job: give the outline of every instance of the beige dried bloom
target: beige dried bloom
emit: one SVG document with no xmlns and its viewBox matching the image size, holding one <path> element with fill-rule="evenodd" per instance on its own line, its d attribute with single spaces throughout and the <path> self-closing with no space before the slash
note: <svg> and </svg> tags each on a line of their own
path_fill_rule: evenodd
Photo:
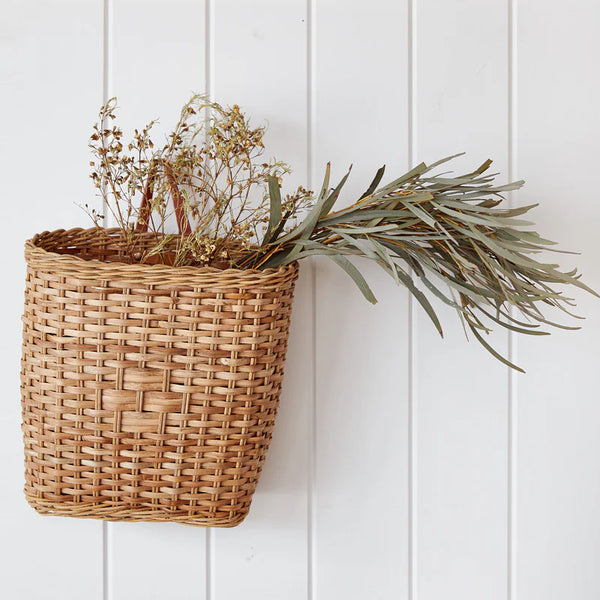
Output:
<svg viewBox="0 0 600 600">
<path fill-rule="evenodd" d="M 89 143 L 95 160 L 91 162 L 93 182 L 128 240 L 133 240 L 134 231 L 149 231 L 157 234 L 157 246 L 146 255 L 177 264 L 209 265 L 230 256 L 228 248 L 236 245 L 246 249 L 259 244 L 269 217 L 270 201 L 267 192 L 268 177 L 280 179 L 289 172 L 289 167 L 281 161 L 265 161 L 263 156 L 265 127 L 253 127 L 237 104 L 227 109 L 201 95 L 195 95 L 182 108 L 178 122 L 161 147 L 150 139 L 155 120 L 140 130 L 136 129 L 130 142 L 123 143 L 123 130 L 116 126 L 110 127 L 106 124 L 115 119 L 116 99 L 111 99 L 101 110 Z M 287 197 L 284 207 L 294 216 L 309 206 L 312 199 L 311 193 L 300 187 L 295 193 Z M 172 244 L 164 245 L 164 237 L 171 226 L 177 227 L 181 234 L 173 257 Z M 99 223 L 98 216 L 90 213 L 95 223 Z M 132 253 L 129 257 L 133 263 L 137 258 Z"/>
</svg>

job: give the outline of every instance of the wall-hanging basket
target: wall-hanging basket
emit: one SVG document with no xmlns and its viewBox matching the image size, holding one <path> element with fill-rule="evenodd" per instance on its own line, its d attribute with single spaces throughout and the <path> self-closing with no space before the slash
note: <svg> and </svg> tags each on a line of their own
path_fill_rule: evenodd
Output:
<svg viewBox="0 0 600 600">
<path fill-rule="evenodd" d="M 240 523 L 247 514 L 271 438 L 281 387 L 294 287 L 298 271 L 296 263 L 264 271 L 125 264 L 121 230 L 77 229 L 40 233 L 26 243 L 27 277 L 23 323 L 22 398 L 26 477 L 25 492 L 28 501 L 39 513 L 118 520 L 175 521 L 191 525 L 228 527 Z M 142 250 L 157 240 L 152 234 L 139 233 L 136 241 Z"/>
</svg>

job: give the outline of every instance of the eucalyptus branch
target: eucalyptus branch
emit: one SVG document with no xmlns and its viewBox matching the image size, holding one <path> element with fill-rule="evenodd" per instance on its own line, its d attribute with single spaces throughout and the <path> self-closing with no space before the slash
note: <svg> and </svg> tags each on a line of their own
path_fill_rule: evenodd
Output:
<svg viewBox="0 0 600 600">
<path fill-rule="evenodd" d="M 495 186 L 494 175 L 487 173 L 492 161 L 487 161 L 473 172 L 455 177 L 431 174 L 432 170 L 455 157 L 448 157 L 429 166 L 422 164 L 383 187 L 378 187 L 385 171 L 382 166 L 364 194 L 349 207 L 336 211 L 332 210 L 348 175 L 333 190 L 329 189 L 329 165 L 320 197 L 303 222 L 290 232 L 282 232 L 279 187 L 274 179 L 270 181 L 271 218 L 264 243 L 258 252 L 248 253 L 239 263 L 244 267 L 271 268 L 313 255 L 327 256 L 346 271 L 369 301 L 375 302 L 375 296 L 360 271 L 347 257 L 361 256 L 369 258 L 410 291 L 423 308 L 441 335 L 443 330 L 435 310 L 424 290 L 453 308 L 477 340 L 498 359 L 513 368 L 522 370 L 492 348 L 482 335 L 491 332 L 491 324 L 521 333 L 543 335 L 549 333 L 540 328 L 541 324 L 565 328 L 563 324 L 547 319 L 540 310 L 542 305 L 554 307 L 571 316 L 576 316 L 568 309 L 574 302 L 553 286 L 569 284 L 598 295 L 583 283 L 577 271 L 563 272 L 554 262 L 542 262 L 531 256 L 547 250 L 560 251 L 550 247 L 555 244 L 528 228 L 533 223 L 517 218 L 533 209 L 536 205 L 514 208 L 502 207 L 503 193 L 521 188 L 523 181 Z M 513 310 L 522 317 L 513 317 Z"/>
</svg>

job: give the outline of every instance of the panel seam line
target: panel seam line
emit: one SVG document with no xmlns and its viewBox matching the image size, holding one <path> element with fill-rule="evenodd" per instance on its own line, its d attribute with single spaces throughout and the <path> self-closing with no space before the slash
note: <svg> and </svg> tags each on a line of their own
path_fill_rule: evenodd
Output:
<svg viewBox="0 0 600 600">
<path fill-rule="evenodd" d="M 508 366 L 508 420 L 507 443 L 507 600 L 517 600 L 516 579 L 516 531 L 517 515 L 516 511 L 517 475 L 517 373 Z M 515 180 L 517 171 L 517 0 L 508 0 L 508 173 L 509 181 Z M 511 363 L 515 364 L 518 359 L 517 354 L 517 341 L 513 331 L 508 331 L 508 358 Z M 511 191 L 508 198 L 509 206 L 513 206 L 514 195 Z M 515 311 L 510 307 L 511 316 Z"/>
<path fill-rule="evenodd" d="M 308 433 L 308 449 L 307 458 L 308 462 L 307 509 L 307 596 L 308 600 L 317 600 L 317 559 L 316 538 L 317 534 L 316 511 L 316 495 L 317 443 L 316 439 L 317 419 L 317 387 L 316 380 L 317 362 L 316 358 L 317 346 L 317 282 L 316 263 L 315 259 L 311 258 L 310 266 L 311 322 L 311 396 Z M 307 180 L 308 188 L 312 189 L 314 178 L 314 162 L 316 121 L 315 117 L 316 99 L 316 0 L 306 0 L 306 45 L 306 115 L 307 137 Z"/>
<path fill-rule="evenodd" d="M 417 519 L 417 472 L 418 466 L 417 443 L 417 416 L 416 403 L 417 399 L 416 380 L 416 347 L 417 325 L 414 296 L 409 292 L 408 297 L 408 453 L 408 600 L 418 600 L 417 559 L 418 524 Z M 409 0 L 408 5 L 408 169 L 412 168 L 416 161 L 417 149 L 417 0 Z M 411 269 L 411 279 L 413 274 Z"/>
</svg>

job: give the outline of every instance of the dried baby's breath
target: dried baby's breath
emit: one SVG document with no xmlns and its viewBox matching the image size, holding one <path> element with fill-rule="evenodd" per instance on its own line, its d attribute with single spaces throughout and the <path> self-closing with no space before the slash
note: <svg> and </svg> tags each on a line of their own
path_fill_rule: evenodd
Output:
<svg viewBox="0 0 600 600">
<path fill-rule="evenodd" d="M 91 178 L 102 196 L 113 218 L 131 243 L 133 262 L 133 232 L 149 231 L 157 234 L 157 245 L 145 257 L 162 258 L 176 264 L 213 265 L 231 263 L 230 248 L 235 245 L 245 250 L 259 244 L 269 219 L 269 198 L 265 188 L 269 177 L 280 179 L 290 171 L 284 162 L 264 159 L 264 127 L 252 127 L 238 105 L 226 108 L 200 95 L 195 95 L 182 108 L 178 122 L 163 145 L 156 144 L 151 137 L 154 121 L 135 133 L 127 145 L 123 140 L 123 131 L 115 125 L 116 99 L 111 99 L 101 110 L 89 142 L 93 155 Z M 301 187 L 283 202 L 292 217 L 311 204 L 311 192 Z M 165 246 L 164 239 L 173 220 L 181 234 L 174 256 L 171 244 Z M 96 224 L 100 224 L 100 216 L 87 209 Z"/>
</svg>

